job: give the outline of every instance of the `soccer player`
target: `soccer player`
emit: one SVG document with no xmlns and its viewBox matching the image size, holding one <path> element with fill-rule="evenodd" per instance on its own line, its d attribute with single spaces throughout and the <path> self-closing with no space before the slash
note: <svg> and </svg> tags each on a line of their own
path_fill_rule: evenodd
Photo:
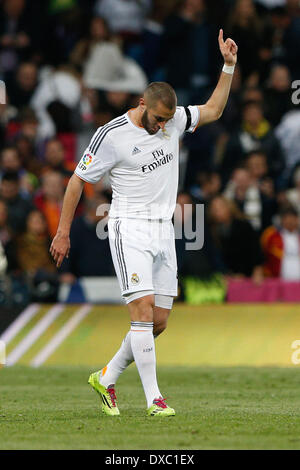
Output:
<svg viewBox="0 0 300 470">
<path fill-rule="evenodd" d="M 192 132 L 199 126 L 219 119 L 227 102 L 237 56 L 237 44 L 230 38 L 224 41 L 222 29 L 218 36 L 220 50 L 225 62 L 217 86 L 208 101 L 203 105 L 183 107 L 177 107 L 177 97 L 171 86 L 163 82 L 152 82 L 146 89 L 138 107 L 130 110 L 97 130 L 70 180 L 65 194 L 62 211 L 57 233 L 52 242 L 50 250 L 58 268 L 70 249 L 69 233 L 75 210 L 83 189 L 84 182 L 95 183 L 109 170 L 113 195 L 108 224 L 111 253 L 122 294 L 128 307 L 131 321 L 131 327 L 116 354 L 102 370 L 91 374 L 89 382 L 102 398 L 102 411 L 108 415 L 119 415 L 115 392 L 115 385 L 119 376 L 130 363 L 135 360 L 147 400 L 147 415 L 152 416 L 171 416 L 175 414 L 174 409 L 168 406 L 159 389 L 156 376 L 156 362 L 154 338 L 164 331 L 177 291 L 177 270 L 173 226 L 171 221 L 176 203 L 178 171 L 179 138 L 185 131 Z"/>
</svg>

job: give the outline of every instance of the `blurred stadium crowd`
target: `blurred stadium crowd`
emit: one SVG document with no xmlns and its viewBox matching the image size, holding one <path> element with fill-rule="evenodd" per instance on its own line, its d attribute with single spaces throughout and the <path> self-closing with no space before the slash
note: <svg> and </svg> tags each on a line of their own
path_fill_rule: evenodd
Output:
<svg viewBox="0 0 300 470">
<path fill-rule="evenodd" d="M 300 205 L 300 95 L 295 85 L 300 78 L 300 0 L 47 0 L 1 0 L 0 5 L 0 78 L 6 83 L 7 103 L 0 108 L 0 302 L 24 303 L 29 300 L 56 300 L 59 282 L 71 283 L 83 276 L 109 276 L 114 274 L 107 240 L 98 240 L 95 228 L 99 218 L 95 215 L 97 206 L 110 200 L 110 186 L 106 178 L 94 186 L 87 184 L 74 221 L 71 234 L 72 251 L 58 274 L 49 255 L 49 244 L 56 231 L 66 184 L 96 128 L 137 105 L 139 96 L 149 81 L 166 80 L 175 88 L 180 105 L 203 104 L 215 87 L 222 65 L 217 39 L 219 27 L 223 27 L 225 36 L 231 36 L 239 46 L 238 60 L 228 104 L 220 120 L 184 137 L 181 143 L 178 206 L 174 216 L 178 224 L 194 217 L 196 203 L 205 203 L 205 242 L 203 250 L 185 251 L 185 239 L 177 240 L 179 275 L 208 279 L 218 272 L 223 276 L 250 277 L 258 284 L 266 277 L 300 280 L 300 244 L 299 227 Z"/>
</svg>

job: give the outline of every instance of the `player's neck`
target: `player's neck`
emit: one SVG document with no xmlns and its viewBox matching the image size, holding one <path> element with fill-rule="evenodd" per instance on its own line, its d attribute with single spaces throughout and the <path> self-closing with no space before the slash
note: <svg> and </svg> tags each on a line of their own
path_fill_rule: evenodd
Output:
<svg viewBox="0 0 300 470">
<path fill-rule="evenodd" d="M 143 127 L 141 117 L 142 119 L 142 113 L 140 108 L 138 105 L 138 107 L 130 109 L 128 112 L 129 117 L 133 123 L 134 124 L 139 127 Z"/>
</svg>

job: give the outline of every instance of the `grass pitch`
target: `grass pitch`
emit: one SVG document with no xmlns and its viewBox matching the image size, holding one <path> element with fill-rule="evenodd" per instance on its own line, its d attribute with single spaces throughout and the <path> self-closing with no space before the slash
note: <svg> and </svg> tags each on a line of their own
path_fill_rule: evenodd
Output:
<svg viewBox="0 0 300 470">
<path fill-rule="evenodd" d="M 286 449 L 300 449 L 300 417 L 299 370 L 290 368 L 220 367 L 160 367 L 158 371 L 159 382 L 162 393 L 168 397 L 168 403 L 177 410 L 174 418 L 160 419 L 145 417 L 145 399 L 136 369 L 133 364 L 119 379 L 117 393 L 121 416 L 112 418 L 102 415 L 99 410 L 100 399 L 87 383 L 88 376 L 93 369 L 85 367 L 46 367 L 35 369 L 23 366 L 0 369 L 0 449 Z"/>
</svg>

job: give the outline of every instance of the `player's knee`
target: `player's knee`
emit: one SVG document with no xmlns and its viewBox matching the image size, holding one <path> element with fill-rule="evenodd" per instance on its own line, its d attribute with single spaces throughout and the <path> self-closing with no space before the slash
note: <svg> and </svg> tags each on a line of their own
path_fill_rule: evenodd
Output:
<svg viewBox="0 0 300 470">
<path fill-rule="evenodd" d="M 146 296 L 148 297 L 143 297 L 135 300 L 131 303 L 134 308 L 135 312 L 135 317 L 139 320 L 137 321 L 146 322 L 152 322 L 153 320 L 154 298 L 154 296 Z"/>
</svg>

